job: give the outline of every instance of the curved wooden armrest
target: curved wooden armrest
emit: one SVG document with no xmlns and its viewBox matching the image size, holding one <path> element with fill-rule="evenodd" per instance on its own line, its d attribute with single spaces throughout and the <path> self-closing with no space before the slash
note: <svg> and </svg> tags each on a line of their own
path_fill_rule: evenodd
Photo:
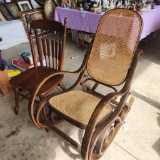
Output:
<svg viewBox="0 0 160 160">
<path fill-rule="evenodd" d="M 88 50 L 86 54 L 82 63 L 82 64 L 79 69 L 73 72 L 65 71 L 60 71 L 53 73 L 52 73 L 49 75 L 48 75 L 39 81 L 39 82 L 36 86 L 32 93 L 33 98 L 35 99 L 34 95 L 36 96 L 39 90 L 44 83 L 51 78 L 58 75 L 62 75 L 63 73 L 63 75 L 67 74 L 70 75 L 83 73 L 87 63 L 90 53 L 90 52 L 93 42 L 91 42 Z M 78 79 L 72 86 L 76 86 L 74 85 L 78 83 L 79 82 L 80 82 L 82 75 L 80 75 Z M 74 87 L 69 87 L 72 88 Z M 32 101 L 31 99 L 30 101 Z"/>
<path fill-rule="evenodd" d="M 83 139 L 82 146 L 82 155 L 84 154 L 85 156 L 85 151 L 88 150 L 89 145 L 88 144 L 90 143 L 92 135 L 94 134 L 98 134 L 96 133 L 101 131 L 100 129 L 99 131 L 95 130 L 95 129 L 97 122 L 96 124 L 98 117 L 98 116 L 103 109 L 103 107 L 113 99 L 118 96 L 122 95 L 122 93 L 120 92 L 113 92 L 108 94 L 103 98 L 102 98 L 100 102 L 97 105 L 93 113 L 92 114 L 92 115 L 87 126 L 85 134 Z M 122 97 L 122 101 L 120 102 L 119 107 L 118 107 L 113 111 L 115 112 L 112 112 L 104 122 L 102 122 L 100 126 L 103 128 L 111 124 L 112 124 L 112 123 L 120 112 L 122 107 L 123 107 L 123 105 L 125 98 Z"/>
<path fill-rule="evenodd" d="M 120 91 L 116 92 L 113 92 L 108 94 L 103 98 L 101 100 L 98 104 L 92 115 L 91 119 L 89 120 L 93 122 L 92 117 L 94 117 L 93 119 L 95 120 L 95 116 L 93 115 L 99 114 L 99 113 L 103 108 L 105 104 L 110 102 L 113 99 L 119 96 L 123 96 L 122 97 L 120 101 L 119 106 L 115 109 L 114 113 L 110 116 L 110 122 L 120 113 L 121 109 L 122 108 L 124 103 L 125 103 L 126 96 L 128 95 L 127 93 L 129 92 L 131 83 L 131 80 L 129 79 Z M 129 72 L 132 72 L 128 74 L 132 74 L 132 77 L 134 73 L 134 69 L 136 68 L 137 63 L 139 59 L 143 54 L 143 50 L 139 49 L 138 49 L 135 54 L 135 56 L 131 65 L 131 69 L 133 69 L 133 70 Z"/>
<path fill-rule="evenodd" d="M 91 49 L 93 42 L 94 41 L 92 41 L 89 46 L 89 48 L 86 54 L 82 63 L 82 64 L 79 69 L 73 72 L 65 71 L 59 71 L 54 73 L 50 73 L 52 74 L 45 76 L 47 77 L 43 77 L 36 86 L 33 92 L 32 91 L 32 95 L 31 97 L 35 95 L 36 96 L 39 90 L 44 83 L 51 78 L 53 78 L 55 76 L 60 75 L 64 74 L 62 75 L 68 74 L 66 75 L 80 74 L 80 75 L 76 82 L 71 86 L 74 86 L 69 88 L 73 88 L 79 83 L 80 83 L 81 78 L 80 80 L 81 77 L 82 79 L 83 73 L 84 71 L 89 57 Z"/>
<path fill-rule="evenodd" d="M 39 124 L 37 124 L 37 123 L 34 116 L 34 104 L 37 94 L 44 83 L 51 78 L 55 77 L 53 76 L 61 75 L 63 74 L 64 75 L 66 74 L 71 75 L 80 73 L 80 71 L 76 70 L 78 71 L 72 72 L 62 71 L 54 73 L 51 74 L 40 80 L 38 84 L 36 85 L 34 90 L 32 91 L 29 101 L 28 106 L 30 117 L 35 125 L 39 128 L 40 128 Z M 75 87 L 78 83 L 83 75 L 82 75 L 80 76 L 79 76 L 78 80 L 74 83 L 75 84 L 70 87 L 71 88 L 65 89 L 67 90 L 62 92 L 66 92 L 71 89 Z M 44 102 L 40 103 L 40 106 L 48 99 L 51 98 L 51 95 L 53 96 L 55 94 L 52 94 L 48 96 L 46 98 L 42 100 Z M 37 107 L 39 108 L 39 104 Z M 60 91 L 59 93 L 61 93 Z"/>
<path fill-rule="evenodd" d="M 130 69 L 129 69 L 127 77 L 130 77 L 128 78 L 127 78 L 125 83 L 123 87 L 119 92 L 122 94 L 125 93 L 130 90 L 131 82 L 132 82 L 134 73 L 137 65 L 138 61 L 143 54 L 143 50 L 141 49 L 137 49 L 133 58 L 133 61 L 132 61 Z"/>
<path fill-rule="evenodd" d="M 93 42 L 90 43 L 90 44 L 87 52 L 82 63 L 82 64 L 79 69 L 73 72 L 65 71 L 60 71 L 53 73 L 50 74 L 45 77 L 43 77 L 35 87 L 36 88 L 32 91 L 30 100 L 29 101 L 28 107 L 30 115 L 31 118 L 34 123 L 37 127 L 39 127 L 36 122 L 34 116 L 34 102 L 36 98 L 37 94 L 44 83 L 51 78 L 52 78 L 58 75 L 70 75 L 79 74 L 79 76 L 74 84 L 65 91 L 66 92 L 73 89 L 80 83 L 85 71 L 86 65 L 89 57 Z"/>
<path fill-rule="evenodd" d="M 126 98 L 128 95 L 130 88 L 132 79 L 137 63 L 139 59 L 143 54 L 143 50 L 138 49 L 135 53 L 131 66 L 128 73 L 129 75 L 126 77 L 131 77 L 126 79 L 126 82 L 122 89 L 118 92 L 109 93 L 103 98 L 101 100 L 96 107 L 93 113 L 87 126 L 86 130 L 82 144 L 82 155 L 85 156 L 85 151 L 88 150 L 88 147 L 94 144 L 90 144 L 91 136 L 94 143 L 94 141 L 93 139 L 98 135 L 100 131 L 104 131 L 103 130 L 106 126 L 110 126 L 115 120 L 121 112 L 122 109 L 125 103 Z M 101 123 L 98 129 L 93 132 L 93 131 L 95 128 L 98 116 L 102 110 L 104 106 L 117 96 L 122 96 L 118 105 L 114 111 L 114 112 L 111 113 L 106 120 Z M 93 135 L 93 138 L 92 136 Z"/>
<path fill-rule="evenodd" d="M 93 121 L 95 121 L 95 125 L 96 123 L 98 116 L 97 115 L 102 111 L 103 107 L 113 99 L 119 96 L 121 96 L 125 94 L 127 92 L 122 93 L 121 91 L 117 92 L 113 92 L 108 94 L 104 97 L 103 97 L 99 103 L 97 105 L 91 117 L 89 122 L 93 123 Z M 95 118 L 96 116 L 97 118 Z"/>
</svg>

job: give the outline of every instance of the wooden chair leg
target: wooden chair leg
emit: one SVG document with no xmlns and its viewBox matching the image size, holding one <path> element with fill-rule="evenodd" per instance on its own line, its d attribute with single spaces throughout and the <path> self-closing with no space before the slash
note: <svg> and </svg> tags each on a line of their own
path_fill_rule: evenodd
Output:
<svg viewBox="0 0 160 160">
<path fill-rule="evenodd" d="M 66 89 L 63 83 L 61 82 L 60 81 L 59 85 L 62 89 L 64 92 Z"/>
<path fill-rule="evenodd" d="M 43 107 L 43 112 L 44 118 L 46 122 L 48 119 L 47 112 L 46 114 L 46 109 L 44 109 L 46 107 Z M 46 132 L 48 133 L 52 130 L 50 128 L 45 128 Z"/>
<path fill-rule="evenodd" d="M 43 108 L 43 116 L 45 121 L 47 121 L 48 120 L 46 108 L 46 104 Z"/>
<path fill-rule="evenodd" d="M 43 122 L 48 121 L 48 117 L 46 108 L 46 104 L 45 104 L 42 109 L 43 116 L 44 120 L 45 121 Z M 50 128 L 45 128 L 46 132 L 50 133 L 48 132 L 50 132 Z M 44 97 L 42 96 L 38 98 L 40 98 L 41 101 Z"/>
<path fill-rule="evenodd" d="M 19 111 L 19 87 L 15 87 L 14 89 L 15 95 L 15 114 L 18 115 Z"/>
<path fill-rule="evenodd" d="M 46 108 L 46 104 L 45 103 L 42 109 L 42 110 L 44 121 L 47 121 L 48 119 Z M 44 96 L 41 96 L 39 97 L 40 101 L 43 100 Z"/>
<path fill-rule="evenodd" d="M 49 109 L 48 119 L 49 117 L 49 119 L 52 123 L 54 125 L 61 123 L 63 120 L 63 119 Z"/>
<path fill-rule="evenodd" d="M 95 91 L 99 84 L 97 83 L 95 83 L 91 90 Z"/>
</svg>

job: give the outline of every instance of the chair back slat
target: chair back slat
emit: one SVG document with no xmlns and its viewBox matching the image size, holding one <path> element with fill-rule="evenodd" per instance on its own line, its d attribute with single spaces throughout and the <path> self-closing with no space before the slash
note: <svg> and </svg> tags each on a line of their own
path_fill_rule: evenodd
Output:
<svg viewBox="0 0 160 160">
<path fill-rule="evenodd" d="M 60 50 L 62 47 L 61 43 L 59 43 L 59 53 L 58 60 L 59 58 L 59 63 L 63 63 L 60 61 L 61 57 Z M 60 68 L 57 69 L 60 70 Z M 58 67 L 60 66 L 59 64 Z"/>
<path fill-rule="evenodd" d="M 64 62 L 64 49 L 66 41 L 66 34 L 67 26 L 66 28 L 67 22 L 66 18 L 63 26 L 60 22 L 48 20 L 37 20 L 33 21 L 30 23 L 30 27 L 32 31 L 32 33 L 30 33 L 30 41 L 32 48 L 31 47 L 32 53 L 39 61 L 38 65 L 43 66 L 50 67 L 48 68 L 53 68 L 53 70 L 59 70 L 60 68 L 63 69 L 60 65 L 64 66 L 63 65 L 63 64 L 59 62 L 61 59 L 58 57 L 62 57 L 62 62 Z M 36 67 L 37 67 L 36 62 L 34 62 L 35 66 Z M 33 35 L 33 31 L 34 29 L 34 33 Z"/>
<path fill-rule="evenodd" d="M 55 43 L 55 67 L 57 67 L 58 63 L 58 58 L 57 60 L 58 56 L 58 44 L 56 40 Z"/>
<path fill-rule="evenodd" d="M 36 34 L 35 32 L 36 38 L 37 48 L 38 56 L 39 54 L 38 60 L 40 61 L 40 65 L 43 66 L 42 60 L 43 58 L 43 51 L 42 38 L 41 38 L 43 35 L 43 31 L 41 30 L 42 35 L 40 37 L 38 32 L 40 31 L 37 29 L 35 30 Z"/>
<path fill-rule="evenodd" d="M 46 40 L 47 44 L 47 52 L 48 64 L 49 68 L 51 66 L 50 61 L 50 40 L 48 39 Z"/>
<path fill-rule="evenodd" d="M 124 82 L 126 78 L 132 59 L 133 55 L 134 57 L 135 50 L 139 41 L 142 25 L 142 19 L 138 13 L 125 9 L 114 9 L 116 10 L 111 10 L 106 13 L 108 14 L 104 14 L 100 20 L 97 30 L 90 56 L 87 67 L 87 70 L 90 76 L 94 79 L 102 83 L 109 85 L 118 85 Z"/>
<path fill-rule="evenodd" d="M 45 62 L 47 58 L 46 56 L 47 54 L 46 47 L 47 49 L 46 45 L 46 42 L 44 38 L 42 40 L 43 51 Z M 44 35 L 43 34 L 43 36 L 44 36 Z"/>
<path fill-rule="evenodd" d="M 52 64 L 55 69 L 54 63 L 55 65 L 54 61 L 55 57 L 54 59 L 55 55 L 55 41 L 52 40 L 51 42 L 52 44 Z"/>
</svg>

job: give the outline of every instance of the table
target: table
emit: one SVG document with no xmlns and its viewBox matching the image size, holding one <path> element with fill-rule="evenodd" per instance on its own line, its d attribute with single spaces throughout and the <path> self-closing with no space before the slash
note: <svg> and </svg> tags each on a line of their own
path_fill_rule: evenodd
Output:
<svg viewBox="0 0 160 160">
<path fill-rule="evenodd" d="M 82 31 L 91 33 L 95 33 L 97 28 L 97 26 L 101 17 L 101 16 L 105 13 L 97 14 L 90 12 L 84 11 L 82 12 L 77 10 L 65 8 L 60 7 L 56 7 L 55 12 L 55 20 L 60 21 L 58 22 L 64 23 L 64 18 L 67 17 L 68 19 L 68 28 Z M 140 40 L 141 39 L 142 39 L 149 35 L 151 32 L 155 32 L 156 30 L 160 29 L 160 20 L 158 15 L 160 15 L 160 6 L 156 5 L 155 4 L 155 8 L 148 11 L 144 12 L 141 14 L 143 21 L 143 29 Z"/>
</svg>

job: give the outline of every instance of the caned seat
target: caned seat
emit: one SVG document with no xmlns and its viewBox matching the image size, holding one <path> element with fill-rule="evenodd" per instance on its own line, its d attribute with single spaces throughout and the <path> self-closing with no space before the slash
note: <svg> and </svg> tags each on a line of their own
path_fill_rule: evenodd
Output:
<svg viewBox="0 0 160 160">
<path fill-rule="evenodd" d="M 134 97 L 130 95 L 131 82 L 139 59 L 143 52 L 142 50 L 137 49 L 142 29 L 142 19 L 138 13 L 130 10 L 120 8 L 108 11 L 103 15 L 99 22 L 95 37 L 89 46 L 83 62 L 80 68 L 73 72 L 64 71 L 51 74 L 36 87 L 30 100 L 29 105 L 31 108 L 36 97 L 35 96 L 39 91 L 42 85 L 48 80 L 55 76 L 63 74 L 71 77 L 69 80 L 71 83 L 72 75 L 78 74 L 79 75 L 76 81 L 68 88 L 64 91 L 46 96 L 43 100 L 41 100 L 34 115 L 38 126 L 44 128 L 53 130 L 74 146 L 78 150 L 83 160 L 95 160 L 100 158 L 111 143 L 122 125 L 134 101 Z M 62 131 L 60 127 L 56 127 L 57 119 L 63 119 L 77 127 L 81 128 L 85 130 L 83 137 L 82 142 L 77 142 L 68 135 Z M 41 113 L 47 105 L 48 120 L 47 118 L 45 122 L 40 121 L 41 117 Z M 83 87 L 80 89 L 79 83 Z M 59 117 L 57 118 L 55 114 Z M 103 88 L 103 91 L 100 89 Z"/>
<path fill-rule="evenodd" d="M 72 119 L 75 123 L 81 124 L 80 126 L 83 128 L 86 128 L 92 114 L 95 108 L 100 101 L 100 98 L 98 98 L 92 95 L 85 92 L 79 91 L 72 91 L 65 93 L 58 96 L 58 97 L 56 96 L 50 99 L 49 102 L 50 106 L 52 106 L 61 114 L 62 114 L 70 119 Z M 99 116 L 97 122 L 98 123 L 100 122 L 109 115 L 112 111 L 112 107 L 108 104 L 106 104 L 106 105 L 103 109 L 102 113 Z M 62 102 L 66 101 L 65 102 L 65 103 Z M 77 126 L 78 128 L 79 126 L 79 125 Z"/>
</svg>

